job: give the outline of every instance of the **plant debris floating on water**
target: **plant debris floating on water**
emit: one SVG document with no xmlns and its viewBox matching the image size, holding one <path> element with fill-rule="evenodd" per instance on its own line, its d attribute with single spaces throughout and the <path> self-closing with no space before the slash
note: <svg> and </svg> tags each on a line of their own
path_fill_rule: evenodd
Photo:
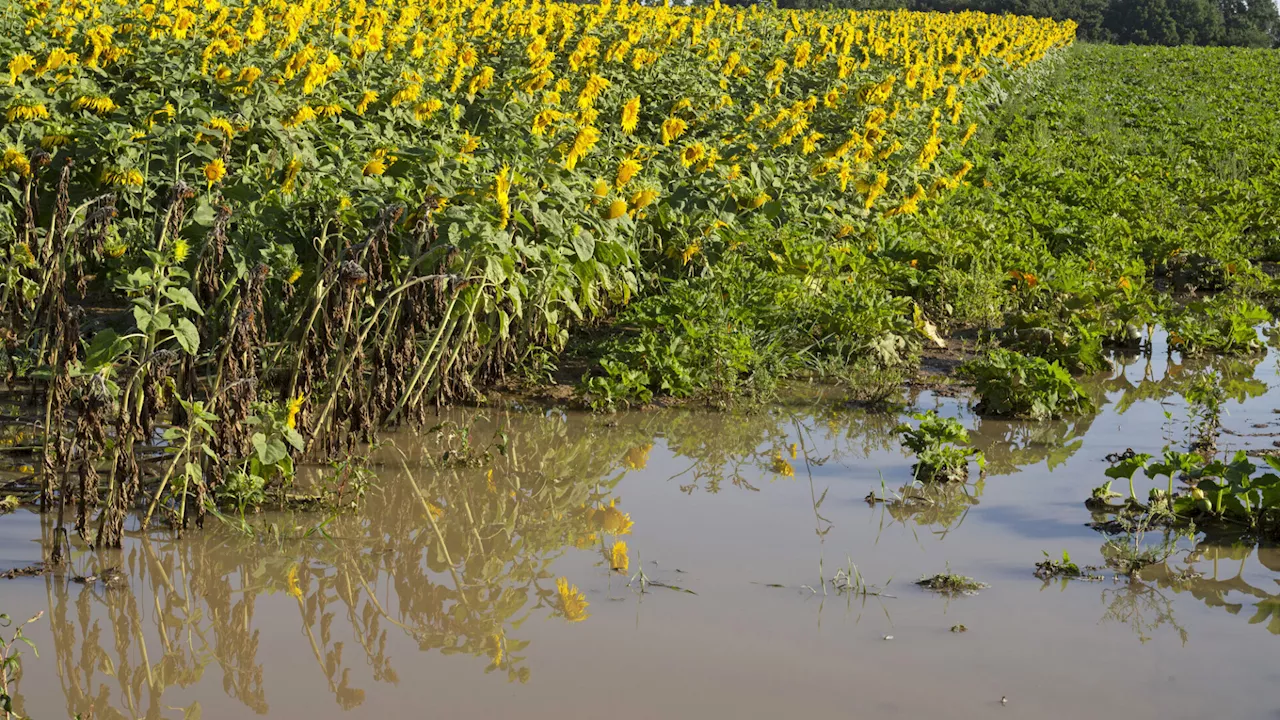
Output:
<svg viewBox="0 0 1280 720">
<path fill-rule="evenodd" d="M 928 590 L 947 595 L 975 595 L 981 590 L 989 587 L 989 585 L 972 578 L 952 573 L 949 571 L 931 576 L 923 577 L 915 583 Z"/>
</svg>

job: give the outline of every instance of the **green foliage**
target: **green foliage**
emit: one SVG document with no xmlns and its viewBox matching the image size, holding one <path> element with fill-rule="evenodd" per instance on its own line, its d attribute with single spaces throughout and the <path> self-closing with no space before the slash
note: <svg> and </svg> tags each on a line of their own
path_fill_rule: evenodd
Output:
<svg viewBox="0 0 1280 720">
<path fill-rule="evenodd" d="M 1280 86 L 1255 80 L 1270 71 L 1273 53 L 1225 48 L 1138 48 L 1080 44 L 1068 50 L 1061 63 L 1048 63 L 1032 90 L 1014 93 L 977 137 L 984 153 L 969 177 L 972 182 L 935 210 L 894 226 L 891 246 L 903 257 L 927 257 L 930 271 L 927 311 L 952 323 L 1010 330 L 994 333 L 1001 342 L 1079 370 L 1095 366 L 1098 346 L 1125 344 L 1147 325 L 1177 314 L 1168 298 L 1174 293 L 1227 291 L 1238 298 L 1267 302 L 1275 286 L 1258 263 L 1280 257 L 1280 219 L 1262 209 L 1275 205 L 1280 184 L 1280 147 L 1270 139 L 1280 135 Z M 1185 323 L 1194 325 L 1202 306 L 1192 304 Z M 1014 331 L 1032 331 L 1029 339 L 1014 337 Z"/>
<path fill-rule="evenodd" d="M 816 371 L 830 376 L 861 363 L 861 370 L 891 368 L 909 363 L 920 342 L 911 299 L 896 293 L 865 255 L 844 244 L 803 236 L 796 227 L 777 230 L 766 225 L 708 240 L 704 250 L 717 259 L 697 275 L 676 280 L 621 312 L 610 334 L 597 345 L 578 349 L 585 354 L 598 354 L 599 371 L 584 378 L 582 389 L 598 406 L 649 402 L 655 394 L 719 399 L 743 395 L 760 398 L 768 395 L 782 378 Z"/>
<path fill-rule="evenodd" d="M 1217 353 L 1222 354 L 1242 354 L 1262 351 L 1266 346 L 1256 330 L 1257 325 L 1271 321 L 1271 313 L 1250 300 L 1219 296 L 1207 301 L 1197 301 L 1189 303 L 1180 311 L 1173 314 L 1167 321 L 1171 346 L 1187 354 Z"/>
<path fill-rule="evenodd" d="M 1043 554 L 1045 559 L 1035 565 L 1035 576 L 1045 581 L 1056 578 L 1077 578 L 1084 577 L 1085 573 L 1078 564 L 1072 561 L 1068 552 L 1064 549 L 1060 561 L 1052 559 L 1046 550 Z"/>
<path fill-rule="evenodd" d="M 1113 464 L 1105 473 L 1111 478 L 1128 480 L 1130 494 L 1119 507 L 1106 502 L 1114 493 L 1095 491 L 1094 496 L 1087 504 L 1095 512 L 1115 512 L 1126 522 L 1192 524 L 1241 529 L 1260 537 L 1280 537 L 1280 458 L 1268 456 L 1263 459 L 1267 467 L 1278 472 L 1262 472 L 1243 450 L 1226 459 L 1209 457 L 1197 452 L 1180 452 L 1166 448 L 1161 459 L 1154 463 L 1148 454 L 1130 455 Z M 1139 499 L 1133 478 L 1140 469 L 1148 479 L 1156 481 L 1156 486 L 1150 489 L 1145 503 Z M 1191 491 L 1179 494 L 1174 491 L 1175 478 L 1191 486 Z"/>
<path fill-rule="evenodd" d="M 937 415 L 936 411 L 931 410 L 925 413 L 911 415 L 919 424 L 915 428 L 905 423 L 898 427 L 903 446 L 916 454 L 917 462 L 914 471 L 917 481 L 962 481 L 967 478 L 969 460 L 976 460 L 980 468 L 985 466 L 985 459 L 981 451 L 964 445 L 969 442 L 968 432 L 957 420 Z"/>
<path fill-rule="evenodd" d="M 1090 412 L 1094 409 L 1094 403 L 1077 381 L 1057 363 L 1051 363 L 1039 357 L 1030 357 L 998 347 L 966 363 L 961 369 L 961 373 L 973 381 L 979 400 L 977 408 L 982 413 L 997 416 L 1029 418 L 1038 420 Z"/>
</svg>

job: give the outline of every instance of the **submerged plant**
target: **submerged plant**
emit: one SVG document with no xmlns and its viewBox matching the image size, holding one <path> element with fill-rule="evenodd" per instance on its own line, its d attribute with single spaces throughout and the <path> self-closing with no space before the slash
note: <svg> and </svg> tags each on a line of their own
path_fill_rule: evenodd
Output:
<svg viewBox="0 0 1280 720">
<path fill-rule="evenodd" d="M 915 583 L 928 590 L 949 596 L 962 595 L 975 595 L 981 590 L 990 586 L 972 578 L 952 573 L 949 568 L 946 572 L 923 577 Z"/>
<path fill-rule="evenodd" d="M 915 453 L 917 460 L 914 470 L 915 479 L 922 481 L 963 481 L 968 477 L 970 460 L 976 461 L 980 469 L 985 467 L 985 459 L 982 452 L 974 448 L 965 446 L 969 441 L 968 432 L 957 420 L 940 416 L 934 410 L 925 413 L 913 414 L 912 418 L 918 421 L 918 426 L 914 427 L 904 423 L 898 427 L 904 447 Z"/>
<path fill-rule="evenodd" d="M 1121 534 L 1108 536 L 1101 551 L 1106 563 L 1120 574 L 1131 578 L 1136 577 L 1147 567 L 1163 563 L 1176 552 L 1178 535 L 1167 531 L 1163 533 L 1159 543 L 1153 544 L 1144 541 L 1149 528 L 1145 522 L 1140 521 Z"/>
<path fill-rule="evenodd" d="M 1092 580 L 1101 580 L 1099 576 L 1093 574 L 1094 567 L 1086 567 L 1082 569 L 1079 565 L 1072 561 L 1068 551 L 1064 550 L 1060 561 L 1053 558 L 1045 551 L 1043 561 L 1036 563 L 1034 575 L 1046 582 L 1053 579 L 1071 579 L 1080 578 Z"/>
<path fill-rule="evenodd" d="M 976 408 L 984 414 L 1041 420 L 1054 417 L 1092 412 L 1095 408 L 1094 403 L 1077 381 L 1061 366 L 1038 357 L 1031 357 L 997 347 L 965 364 L 960 372 L 973 381 L 979 400 Z"/>
</svg>

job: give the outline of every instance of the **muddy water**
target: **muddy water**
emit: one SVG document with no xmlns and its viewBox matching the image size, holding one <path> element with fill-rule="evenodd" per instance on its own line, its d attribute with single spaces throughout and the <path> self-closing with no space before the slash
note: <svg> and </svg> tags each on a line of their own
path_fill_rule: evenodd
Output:
<svg viewBox="0 0 1280 720">
<path fill-rule="evenodd" d="M 748 416 L 666 411 L 599 417 L 564 413 L 456 412 L 443 417 L 445 438 L 401 435 L 376 453 L 377 473 L 355 515 L 272 514 L 254 519 L 256 537 L 217 524 L 176 541 L 162 533 L 129 537 L 122 553 L 96 554 L 78 548 L 69 575 L 0 581 L 0 610 L 15 616 L 46 612 L 28 631 L 41 656 L 26 655 L 18 708 L 32 717 L 349 717 L 706 718 L 838 713 L 869 718 L 984 717 L 1275 718 L 1280 712 L 1280 549 L 1182 540 L 1177 554 L 1136 581 L 1043 583 L 1031 574 L 1044 552 L 1098 564 L 1104 538 L 1089 527 L 1082 501 L 1103 479 L 1104 455 L 1126 448 L 1149 452 L 1187 443 L 1186 407 L 1178 392 L 1198 368 L 1167 364 L 1159 352 L 1099 379 L 1095 387 L 1105 406 L 1093 419 L 1018 425 L 975 418 L 961 399 L 919 394 L 911 404 L 962 418 L 989 459 L 987 477 L 913 502 L 868 505 L 867 494 L 894 496 L 912 477 L 892 427 L 900 418 L 806 404 Z M 1274 357 L 1221 366 L 1231 393 L 1224 448 L 1270 448 L 1280 429 Z M 0 569 L 35 562 L 48 527 L 26 511 L 0 519 Z M 919 589 L 911 581 L 948 568 L 991 584 L 977 596 L 944 598 Z M 852 563 L 881 596 L 841 594 L 832 580 Z M 72 580 L 111 565 L 124 571 L 116 587 Z M 586 609 L 564 607 L 555 582 L 561 577 L 581 589 Z M 605 552 L 620 540 L 626 543 L 629 572 L 612 572 Z M 1174 579 L 1189 566 L 1201 579 Z"/>
</svg>

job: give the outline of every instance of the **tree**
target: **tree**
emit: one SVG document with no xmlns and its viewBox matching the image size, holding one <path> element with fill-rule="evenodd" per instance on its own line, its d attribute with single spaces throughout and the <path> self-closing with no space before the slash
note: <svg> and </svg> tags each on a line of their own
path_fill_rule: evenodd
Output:
<svg viewBox="0 0 1280 720">
<path fill-rule="evenodd" d="M 1181 41 L 1177 24 L 1166 0 L 1114 0 L 1108 12 L 1107 27 L 1119 42 L 1145 44 L 1178 45 Z"/>
</svg>

